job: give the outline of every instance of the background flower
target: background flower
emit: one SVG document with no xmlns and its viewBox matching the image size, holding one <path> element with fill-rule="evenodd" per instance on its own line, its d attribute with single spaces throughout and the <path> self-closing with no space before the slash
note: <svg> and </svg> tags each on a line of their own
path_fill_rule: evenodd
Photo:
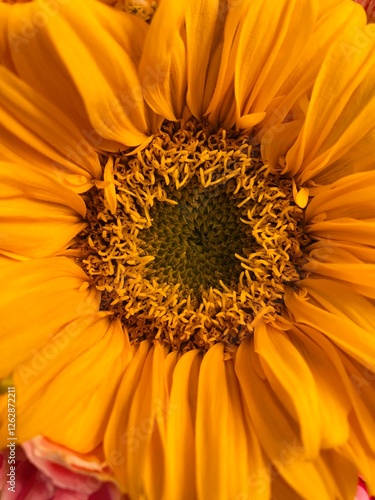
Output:
<svg viewBox="0 0 375 500">
<path fill-rule="evenodd" d="M 104 472 L 104 468 L 90 457 L 82 458 L 70 451 L 54 444 L 41 437 L 35 437 L 16 450 L 16 482 L 15 492 L 8 490 L 8 478 L 7 474 L 9 470 L 7 462 L 8 458 L 6 451 L 0 455 L 0 491 L 2 491 L 2 500 L 8 500 L 12 499 L 19 500 L 25 498 L 39 500 L 120 500 L 124 498 L 114 484 L 109 482 L 110 476 Z"/>
</svg>

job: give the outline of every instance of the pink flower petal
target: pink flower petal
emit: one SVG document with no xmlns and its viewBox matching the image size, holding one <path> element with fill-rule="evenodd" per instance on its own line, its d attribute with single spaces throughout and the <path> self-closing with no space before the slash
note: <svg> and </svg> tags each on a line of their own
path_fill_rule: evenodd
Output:
<svg viewBox="0 0 375 500">
<path fill-rule="evenodd" d="M 0 488 L 2 500 L 127 500 L 114 483 L 109 482 L 112 478 L 105 464 L 90 456 L 81 456 L 51 442 L 40 435 L 17 448 L 15 469 L 16 483 L 16 492 L 9 491 L 9 466 L 7 462 L 7 452 L 0 453 Z"/>
<path fill-rule="evenodd" d="M 23 444 L 23 447 L 30 462 L 52 480 L 54 485 L 60 488 L 75 491 L 87 496 L 95 492 L 100 488 L 103 481 L 111 479 L 105 465 L 93 460 L 91 461 L 85 460 L 70 450 L 68 450 L 49 441 L 41 436 L 39 436 Z"/>
<path fill-rule="evenodd" d="M 359 478 L 359 482 L 357 488 L 355 500 L 374 500 L 374 497 L 370 497 L 367 491 L 367 489 L 365 481 L 361 478 Z"/>
</svg>

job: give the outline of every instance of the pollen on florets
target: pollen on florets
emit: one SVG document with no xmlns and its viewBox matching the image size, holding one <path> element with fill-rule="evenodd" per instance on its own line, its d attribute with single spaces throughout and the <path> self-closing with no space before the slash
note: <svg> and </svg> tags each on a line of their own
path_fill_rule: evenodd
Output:
<svg viewBox="0 0 375 500">
<path fill-rule="evenodd" d="M 119 0 L 115 3 L 115 7 L 128 13 L 133 14 L 148 22 L 151 20 L 157 8 L 159 1 L 155 0 Z"/>
</svg>

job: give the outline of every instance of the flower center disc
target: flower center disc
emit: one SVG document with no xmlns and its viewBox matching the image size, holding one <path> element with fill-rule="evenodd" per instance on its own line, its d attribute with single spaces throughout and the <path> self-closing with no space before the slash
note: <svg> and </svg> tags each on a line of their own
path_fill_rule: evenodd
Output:
<svg viewBox="0 0 375 500">
<path fill-rule="evenodd" d="M 194 348 L 206 350 L 216 342 L 223 342 L 228 353 L 233 352 L 243 339 L 252 335 L 254 318 L 260 315 L 271 321 L 275 313 L 282 313 L 284 285 L 300 279 L 299 271 L 303 262 L 302 247 L 308 242 L 301 226 L 304 212 L 293 202 L 291 181 L 280 177 L 261 158 L 258 151 L 250 145 L 245 135 L 233 130 L 210 133 L 204 125 L 192 120 L 182 125 L 171 122 L 165 123 L 146 148 L 133 154 L 119 154 L 115 159 L 107 157 L 103 181 L 87 193 L 87 228 L 79 235 L 76 245 L 80 252 L 79 263 L 92 278 L 93 283 L 102 293 L 102 309 L 110 311 L 121 320 L 132 342 L 157 339 L 172 349 L 184 351 Z"/>
<path fill-rule="evenodd" d="M 220 287 L 220 280 L 228 286 L 235 286 L 242 270 L 239 259 L 234 255 L 243 253 L 245 246 L 249 247 L 252 240 L 240 219 L 240 211 L 236 206 L 235 199 L 225 190 L 225 186 L 203 188 L 197 180 L 193 179 L 185 189 L 169 191 L 167 195 L 177 202 L 177 206 L 158 202 L 150 212 L 152 223 L 151 227 L 143 231 L 140 236 L 145 243 L 143 247 L 147 253 L 154 256 L 155 260 L 150 262 L 147 276 L 175 284 L 180 284 L 180 292 L 187 297 L 190 293 L 193 302 L 197 305 L 201 302 L 204 291 L 212 287 Z"/>
</svg>

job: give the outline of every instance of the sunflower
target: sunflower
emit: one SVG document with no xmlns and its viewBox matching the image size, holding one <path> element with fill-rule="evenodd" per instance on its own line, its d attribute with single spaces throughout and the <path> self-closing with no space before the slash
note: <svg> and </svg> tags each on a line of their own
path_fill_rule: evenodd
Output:
<svg viewBox="0 0 375 500">
<path fill-rule="evenodd" d="M 0 252 L 1 378 L 16 387 L 18 444 L 40 435 L 73 451 L 106 462 L 122 491 L 132 499 L 353 499 L 360 472 L 374 494 L 375 444 L 375 198 L 374 193 L 375 25 L 367 24 L 364 8 L 350 0 L 183 0 L 162 0 L 151 21 L 93 0 L 39 0 L 11 5 L 0 3 L 1 104 L 2 132 Z M 3 422 L 1 448 L 7 445 L 5 416 Z M 1 397 L 2 414 L 6 415 L 6 396 Z"/>
</svg>

